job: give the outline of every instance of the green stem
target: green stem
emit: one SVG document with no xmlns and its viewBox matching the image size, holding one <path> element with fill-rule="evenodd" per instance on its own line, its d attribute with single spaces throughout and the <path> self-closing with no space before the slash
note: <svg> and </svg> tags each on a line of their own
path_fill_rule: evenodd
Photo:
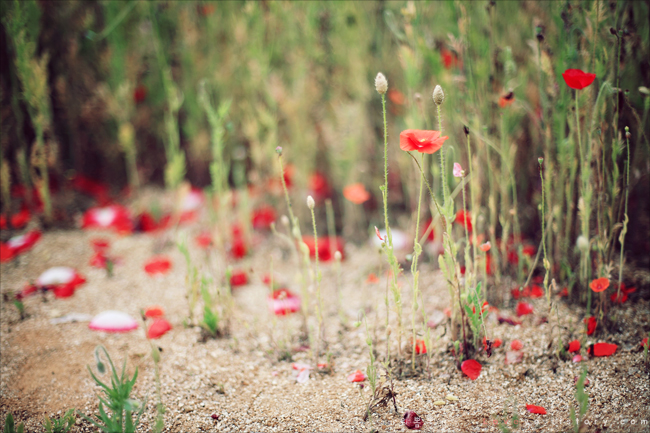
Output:
<svg viewBox="0 0 650 433">
<path fill-rule="evenodd" d="M 623 226 L 619 240 L 621 244 L 620 258 L 619 265 L 619 274 L 617 294 L 616 300 L 620 300 L 620 296 L 623 272 L 624 260 L 624 246 L 625 236 L 627 231 L 628 217 L 628 207 L 629 185 L 630 154 L 629 137 L 629 132 L 626 126 L 626 144 L 627 150 L 626 173 L 625 202 L 625 209 Z"/>
<path fill-rule="evenodd" d="M 417 271 L 418 260 L 421 252 L 421 247 L 418 242 L 419 234 L 419 228 L 421 208 L 421 201 L 423 186 L 423 180 L 424 176 L 420 176 L 420 181 L 418 197 L 418 202 L 416 218 L 416 223 L 414 241 L 414 250 L 413 259 L 411 267 L 411 272 L 413 276 L 413 284 L 412 307 L 411 313 L 412 331 L 412 370 L 415 371 L 416 338 L 415 323 L 415 319 L 417 308 L 418 284 L 418 279 L 419 275 Z M 422 162 L 422 166 L 424 166 L 424 154 L 421 155 Z"/>
<path fill-rule="evenodd" d="M 315 277 L 317 297 L 317 317 L 318 323 L 316 336 L 315 340 L 316 346 L 314 354 L 315 360 L 315 368 L 317 368 L 320 348 L 320 345 L 323 322 L 322 317 L 322 309 L 320 285 L 321 277 L 319 266 L 318 237 L 315 216 L 313 207 L 310 206 L 314 238 L 315 260 Z"/>
<path fill-rule="evenodd" d="M 448 193 L 447 192 L 447 187 L 445 167 L 445 162 L 444 157 L 445 149 L 444 144 L 440 149 L 441 178 L 442 183 L 443 201 L 443 207 L 446 206 Z M 441 113 L 440 105 L 436 105 L 437 111 L 439 130 L 440 134 L 442 134 L 442 130 Z"/>
</svg>

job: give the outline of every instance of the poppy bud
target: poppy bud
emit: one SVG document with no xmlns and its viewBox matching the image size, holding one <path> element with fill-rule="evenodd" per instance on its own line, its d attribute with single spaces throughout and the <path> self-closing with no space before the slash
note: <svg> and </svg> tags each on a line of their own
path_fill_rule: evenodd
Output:
<svg viewBox="0 0 650 433">
<path fill-rule="evenodd" d="M 445 97 L 443 90 L 440 85 L 436 85 L 435 89 L 434 87 L 433 95 L 432 95 L 434 103 L 438 106 L 440 106 L 444 101 L 444 95 Z"/>
<path fill-rule="evenodd" d="M 288 227 L 290 223 L 289 219 L 286 215 L 282 215 L 281 220 L 282 224 L 287 227 Z"/>
<path fill-rule="evenodd" d="M 375 87 L 377 92 L 382 95 L 386 93 L 388 88 L 388 83 L 386 78 L 381 72 L 379 73 L 378 73 L 375 79 Z"/>
<path fill-rule="evenodd" d="M 275 150 L 278 155 L 282 155 L 282 150 L 283 150 L 281 146 L 277 146 Z"/>
<path fill-rule="evenodd" d="M 543 163 L 544 162 L 544 158 L 543 157 L 539 157 L 538 160 L 539 165 L 541 166 Z"/>
<path fill-rule="evenodd" d="M 625 128 L 625 136 L 628 140 L 631 136 L 631 135 L 629 131 L 629 127 L 627 125 Z"/>
<path fill-rule="evenodd" d="M 315 202 L 312 196 L 311 195 L 307 197 L 307 206 L 312 210 L 313 210 L 315 206 Z"/>
<path fill-rule="evenodd" d="M 614 27 L 610 27 L 610 29 L 609 29 L 611 34 L 615 36 L 617 36 L 617 32 L 615 28 Z"/>
<path fill-rule="evenodd" d="M 468 136 L 470 134 L 470 130 L 469 127 L 464 125 L 463 128 L 463 130 L 466 136 Z"/>
<path fill-rule="evenodd" d="M 587 238 L 582 235 L 577 238 L 576 245 L 579 250 L 584 252 L 589 250 L 589 242 Z"/>
</svg>

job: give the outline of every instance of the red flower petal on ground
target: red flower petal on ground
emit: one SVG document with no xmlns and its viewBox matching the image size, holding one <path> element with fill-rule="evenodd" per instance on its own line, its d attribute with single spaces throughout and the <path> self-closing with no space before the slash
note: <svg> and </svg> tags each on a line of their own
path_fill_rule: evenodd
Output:
<svg viewBox="0 0 650 433">
<path fill-rule="evenodd" d="M 144 313 L 144 316 L 148 318 L 157 318 L 164 317 L 165 314 L 163 309 L 161 308 L 163 307 L 155 306 L 151 306 L 146 309 Z"/>
<path fill-rule="evenodd" d="M 572 358 L 572 362 L 577 363 L 582 361 L 582 356 L 578 354 L 576 355 Z"/>
<path fill-rule="evenodd" d="M 161 337 L 173 328 L 171 325 L 165 318 L 159 318 L 154 320 L 154 321 L 150 326 L 147 331 L 147 339 L 157 339 Z"/>
<path fill-rule="evenodd" d="M 501 346 L 502 344 L 502 340 L 500 338 L 496 338 L 493 342 L 493 348 L 497 348 Z"/>
<path fill-rule="evenodd" d="M 299 297 L 291 292 L 286 288 L 282 288 L 273 292 L 268 298 L 268 303 L 271 310 L 275 315 L 284 316 L 299 311 L 301 306 L 301 301 Z"/>
<path fill-rule="evenodd" d="M 544 407 L 533 405 L 528 405 L 527 403 L 526 407 L 527 411 L 534 414 L 547 414 L 547 413 Z"/>
<path fill-rule="evenodd" d="M 361 382 L 365 381 L 367 377 L 366 376 L 361 370 L 356 370 L 355 372 L 347 376 L 347 380 L 350 382 Z"/>
<path fill-rule="evenodd" d="M 510 346 L 512 350 L 517 351 L 522 349 L 523 348 L 523 344 L 521 341 L 517 340 L 513 340 Z"/>
<path fill-rule="evenodd" d="M 10 220 L 12 227 L 16 229 L 20 229 L 24 227 L 28 223 L 30 219 L 30 213 L 28 209 L 24 209 L 19 212 L 11 216 Z"/>
<path fill-rule="evenodd" d="M 379 282 L 379 278 L 373 273 L 372 273 L 370 274 L 369 274 L 366 280 L 366 283 L 369 284 L 373 284 Z"/>
<path fill-rule="evenodd" d="M 231 275 L 230 279 L 230 283 L 231 287 L 235 287 L 242 286 L 248 284 L 248 278 L 246 272 L 242 271 L 236 271 Z"/>
<path fill-rule="evenodd" d="M 461 365 L 461 369 L 465 375 L 466 375 L 472 380 L 476 380 L 480 375 L 482 367 L 478 361 L 472 359 L 464 360 Z"/>
<path fill-rule="evenodd" d="M 164 229 L 168 227 L 171 221 L 171 215 L 167 214 L 162 216 L 157 220 L 151 213 L 147 212 L 143 212 L 137 219 L 136 226 L 138 230 L 146 233 L 153 232 Z"/>
<path fill-rule="evenodd" d="M 571 353 L 579 352 L 581 347 L 580 341 L 579 340 L 575 340 L 571 342 L 570 341 L 568 348 L 568 352 Z"/>
<path fill-rule="evenodd" d="M 98 238 L 96 239 L 91 240 L 91 244 L 94 251 L 97 252 L 104 252 L 108 249 L 110 245 L 109 241 L 105 239 Z"/>
<path fill-rule="evenodd" d="M 15 255 L 14 250 L 5 243 L 3 242 L 4 243 L 0 243 L 0 262 L 7 262 L 13 259 Z"/>
<path fill-rule="evenodd" d="M 610 299 L 613 303 L 618 303 L 620 304 L 625 302 L 628 298 L 628 297 L 627 293 L 621 292 L 619 293 L 615 292 L 611 294 Z"/>
<path fill-rule="evenodd" d="M 14 256 L 16 256 L 31 249 L 41 237 L 40 231 L 35 230 L 26 233 L 22 235 L 11 238 L 9 240 L 6 244 L 8 247 L 12 249 Z"/>
<path fill-rule="evenodd" d="M 344 187 L 343 192 L 344 197 L 351 202 L 355 204 L 361 204 L 370 199 L 370 195 L 362 183 L 356 183 Z"/>
<path fill-rule="evenodd" d="M 522 317 L 520 316 L 528 315 L 533 313 L 533 306 L 529 303 L 523 302 L 519 302 L 517 305 L 517 316 Z"/>
<path fill-rule="evenodd" d="M 646 337 L 640 342 L 642 343 L 640 343 L 642 347 L 644 347 L 648 346 L 648 337 Z"/>
<path fill-rule="evenodd" d="M 462 225 L 463 223 L 467 226 L 467 230 L 472 233 L 472 229 L 471 216 L 469 211 L 466 212 L 461 209 L 456 214 L 456 216 L 454 222 Z"/>
<path fill-rule="evenodd" d="M 584 319 L 584 323 L 587 324 L 587 335 L 591 335 L 593 334 L 595 330 L 597 325 L 597 321 L 595 317 L 593 316 L 592 316 L 587 319 Z"/>
<path fill-rule="evenodd" d="M 266 230 L 270 229 L 272 223 L 274 223 L 276 219 L 276 215 L 275 211 L 272 207 L 268 206 L 262 206 L 253 211 L 252 218 L 252 225 L 254 229 L 261 229 Z"/>
<path fill-rule="evenodd" d="M 610 282 L 608 278 L 602 277 L 592 281 L 590 284 L 590 288 L 595 292 L 601 292 L 605 290 L 609 287 Z"/>
<path fill-rule="evenodd" d="M 195 240 L 198 246 L 204 249 L 208 248 L 212 243 L 212 236 L 210 232 L 203 232 L 196 237 Z"/>
<path fill-rule="evenodd" d="M 417 151 L 421 153 L 433 154 L 440 149 L 448 138 L 447 136 L 440 137 L 440 131 L 429 130 L 431 131 L 423 130 L 412 130 L 411 129 L 400 132 L 400 148 L 405 151 Z"/>
<path fill-rule="evenodd" d="M 107 265 L 108 260 L 104 253 L 99 251 L 98 250 L 92 257 L 90 261 L 90 266 L 97 268 L 104 269 L 108 266 Z"/>
<path fill-rule="evenodd" d="M 562 75 L 564 79 L 566 84 L 571 88 L 577 90 L 582 89 L 592 84 L 596 77 L 596 74 L 590 73 L 586 73 L 579 69 L 567 69 Z"/>
<path fill-rule="evenodd" d="M 413 411 L 408 410 L 403 417 L 403 421 L 405 425 L 408 429 L 412 429 L 419 430 L 421 429 L 424 423 L 422 419 Z"/>
<path fill-rule="evenodd" d="M 616 352 L 617 348 L 617 344 L 603 343 L 597 343 L 592 345 L 589 349 L 589 353 L 593 356 L 597 357 L 610 356 Z"/>
<path fill-rule="evenodd" d="M 170 270 L 172 265 L 170 260 L 164 257 L 154 257 L 145 264 L 144 269 L 148 274 L 152 276 L 157 275 L 164 275 Z"/>
</svg>

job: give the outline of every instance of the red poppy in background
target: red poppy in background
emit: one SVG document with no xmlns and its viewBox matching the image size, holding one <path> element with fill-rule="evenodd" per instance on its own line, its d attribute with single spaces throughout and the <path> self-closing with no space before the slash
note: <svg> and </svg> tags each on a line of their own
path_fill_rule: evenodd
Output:
<svg viewBox="0 0 650 433">
<path fill-rule="evenodd" d="M 623 303 L 628 299 L 628 295 L 636 291 L 636 287 L 627 288 L 624 283 L 621 283 L 620 289 L 620 293 L 617 291 L 610 296 L 611 301 L 617 303 Z"/>
<path fill-rule="evenodd" d="M 248 278 L 246 272 L 242 271 L 235 271 L 237 272 L 233 272 L 230 278 L 230 283 L 231 287 L 235 287 L 242 286 L 248 284 Z"/>
<path fill-rule="evenodd" d="M 110 202 L 109 195 L 109 189 L 107 185 L 85 176 L 77 174 L 72 178 L 71 183 L 72 188 L 96 199 L 100 206 L 105 206 Z"/>
<path fill-rule="evenodd" d="M 388 97 L 390 101 L 397 105 L 404 105 L 406 102 L 406 98 L 404 94 L 398 90 L 394 89 L 389 89 L 388 92 Z"/>
<path fill-rule="evenodd" d="M 590 346 L 588 351 L 591 355 L 596 357 L 611 356 L 616 352 L 617 348 L 617 344 L 603 343 L 597 343 Z"/>
<path fill-rule="evenodd" d="M 499 105 L 501 108 L 505 108 L 511 105 L 514 101 L 514 93 L 511 91 L 505 95 L 502 95 L 499 99 Z"/>
<path fill-rule="evenodd" d="M 134 103 L 138 104 L 142 103 L 146 98 L 147 94 L 147 89 L 144 85 L 140 85 L 135 88 L 133 95 Z"/>
<path fill-rule="evenodd" d="M 527 411 L 534 414 L 547 414 L 547 413 L 544 407 L 533 405 L 528 405 L 527 403 L 526 407 Z"/>
<path fill-rule="evenodd" d="M 459 63 L 458 56 L 457 58 L 456 54 L 447 49 L 443 47 L 440 52 L 443 65 L 446 69 L 451 69 L 452 67 L 456 67 Z"/>
<path fill-rule="evenodd" d="M 568 348 L 568 352 L 571 353 L 579 352 L 581 347 L 580 341 L 579 340 L 575 340 L 570 342 Z"/>
<path fill-rule="evenodd" d="M 4 243 L 0 243 L 0 262 L 7 262 L 13 259 L 15 255 L 14 250 Z"/>
<path fill-rule="evenodd" d="M 463 223 L 467 226 L 467 230 L 471 233 L 473 228 L 472 226 L 471 219 L 471 215 L 469 211 L 465 211 L 461 209 L 456 214 L 456 216 L 454 222 L 462 225 Z"/>
<path fill-rule="evenodd" d="M 344 197 L 351 202 L 355 204 L 361 204 L 365 202 L 370 199 L 370 195 L 362 183 L 355 183 L 344 187 L 343 192 Z"/>
<path fill-rule="evenodd" d="M 171 215 L 169 214 L 163 215 L 157 219 L 150 213 L 145 211 L 136 218 L 136 228 L 140 231 L 147 233 L 156 231 L 164 229 L 168 227 L 171 221 Z"/>
<path fill-rule="evenodd" d="M 493 348 L 497 348 L 501 346 L 503 342 L 500 338 L 496 338 L 493 342 L 492 346 Z"/>
<path fill-rule="evenodd" d="M 29 210 L 27 208 L 23 208 L 20 212 L 12 215 L 9 220 L 12 228 L 17 229 L 21 229 L 26 226 L 29 221 L 31 217 Z M 6 224 L 6 219 L 3 215 L 4 223 L 0 223 L 0 228 L 4 229 L 8 228 Z"/>
<path fill-rule="evenodd" d="M 590 284 L 590 288 L 595 292 L 601 292 L 605 290 L 609 287 L 609 283 L 610 283 L 609 279 L 604 277 L 602 277 L 592 281 Z"/>
<path fill-rule="evenodd" d="M 431 130 L 410 130 L 405 130 L 400 133 L 400 148 L 405 151 L 417 151 L 421 153 L 433 154 L 440 149 L 448 138 L 448 136 L 441 137 L 439 131 Z"/>
<path fill-rule="evenodd" d="M 231 246 L 230 253 L 233 258 L 238 260 L 245 257 L 247 253 L 247 249 L 246 245 L 244 241 L 241 237 L 236 237 L 233 241 Z"/>
<path fill-rule="evenodd" d="M 597 321 L 595 317 L 593 316 L 592 316 L 587 319 L 584 319 L 584 322 L 587 326 L 587 335 L 591 335 L 593 334 L 595 330 L 597 325 Z"/>
<path fill-rule="evenodd" d="M 357 370 L 346 377 L 349 382 L 361 382 L 365 381 L 367 377 L 366 376 L 361 370 Z"/>
<path fill-rule="evenodd" d="M 342 238 L 337 236 L 335 239 L 335 244 L 333 249 L 330 245 L 330 237 L 324 237 L 318 238 L 318 248 L 319 260 L 324 262 L 332 260 L 336 251 L 340 251 L 344 259 L 344 242 Z M 310 257 L 315 259 L 315 254 L 316 252 L 314 238 L 313 236 L 303 236 L 302 241 L 308 246 L 310 253 Z"/>
<path fill-rule="evenodd" d="M 472 380 L 476 380 L 480 375 L 482 368 L 481 364 L 477 361 L 472 359 L 464 360 L 461 365 L 461 369 L 465 375 L 466 375 Z"/>
<path fill-rule="evenodd" d="M 328 181 L 325 175 L 319 172 L 315 172 L 310 178 L 310 188 L 313 193 L 313 197 L 316 202 L 320 202 L 326 198 L 330 197 L 331 193 L 331 189 Z"/>
<path fill-rule="evenodd" d="M 423 226 L 422 236 L 429 228 L 433 223 L 433 219 L 431 217 Z M 433 242 L 435 239 L 435 233 L 433 227 L 432 227 L 426 239 L 426 241 Z"/>
<path fill-rule="evenodd" d="M 199 247 L 205 249 L 212 245 L 212 236 L 210 232 L 204 232 L 200 234 L 195 238 L 195 241 Z"/>
<path fill-rule="evenodd" d="M 579 69 L 567 69 L 562 75 L 564 79 L 566 84 L 571 88 L 577 90 L 582 89 L 592 84 L 596 77 L 596 74 L 590 73 L 586 73 Z"/>
<path fill-rule="evenodd" d="M 524 302 L 519 302 L 517 305 L 517 316 L 522 317 L 520 316 L 528 315 L 533 313 L 533 307 L 530 303 Z"/>
<path fill-rule="evenodd" d="M 172 265 L 171 261 L 165 257 L 154 257 L 145 264 L 144 269 L 148 274 L 152 276 L 159 275 L 163 275 L 167 273 L 171 269 Z"/>
<path fill-rule="evenodd" d="M 274 223 L 276 219 L 276 214 L 274 209 L 270 206 L 261 206 L 253 211 L 252 218 L 252 225 L 254 229 L 262 229 L 266 230 L 270 229 L 272 223 Z"/>
<path fill-rule="evenodd" d="M 95 208 L 91 208 L 84 214 L 82 222 L 82 228 L 87 229 L 93 228 L 104 229 L 110 228 L 120 233 L 130 233 L 134 227 L 130 217 L 130 213 L 128 209 L 119 205 L 112 205 L 107 207 Z"/>
<path fill-rule="evenodd" d="M 424 340 L 420 339 L 416 339 L 415 346 L 415 353 L 419 355 L 420 354 L 425 354 L 427 353 L 427 349 Z"/>
<path fill-rule="evenodd" d="M 161 337 L 173 328 L 167 320 L 163 318 L 156 318 L 150 326 L 147 331 L 147 339 L 157 339 Z"/>
<path fill-rule="evenodd" d="M 372 284 L 377 283 L 380 281 L 378 277 L 373 273 L 370 273 L 367 278 L 366 280 L 366 284 Z"/>
</svg>

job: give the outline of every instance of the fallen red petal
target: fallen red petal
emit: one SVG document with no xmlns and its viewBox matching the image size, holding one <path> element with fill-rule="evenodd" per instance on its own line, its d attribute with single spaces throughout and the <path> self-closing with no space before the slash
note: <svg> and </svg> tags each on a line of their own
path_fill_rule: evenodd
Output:
<svg viewBox="0 0 650 433">
<path fill-rule="evenodd" d="M 547 413 L 544 407 L 533 405 L 526 405 L 526 409 L 531 413 L 538 414 L 545 414 Z"/>
<path fill-rule="evenodd" d="M 465 375 L 466 375 L 472 380 L 476 380 L 480 375 L 482 367 L 478 361 L 471 359 L 464 361 L 461 365 L 461 369 Z"/>
</svg>

